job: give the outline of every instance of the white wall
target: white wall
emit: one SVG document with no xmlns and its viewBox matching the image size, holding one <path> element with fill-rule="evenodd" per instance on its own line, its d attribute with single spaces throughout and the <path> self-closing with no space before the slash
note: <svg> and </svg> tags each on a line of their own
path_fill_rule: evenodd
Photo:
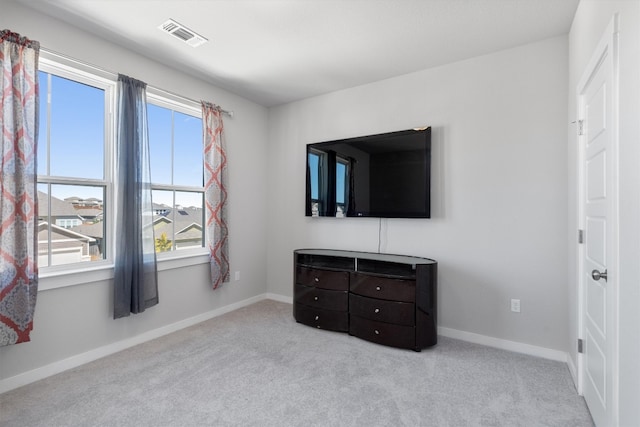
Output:
<svg viewBox="0 0 640 427">
<path fill-rule="evenodd" d="M 576 118 L 576 87 L 591 56 L 615 12 L 619 14 L 619 86 L 620 100 L 619 121 L 620 125 L 619 146 L 619 264 L 617 273 L 619 278 L 619 307 L 618 312 L 619 334 L 619 426 L 640 426 L 640 407 L 638 401 L 640 391 L 640 178 L 640 1 L 605 1 L 583 0 L 578 7 L 569 37 L 570 50 L 569 73 L 569 117 Z M 577 310 L 577 248 L 575 242 L 575 231 L 577 227 L 577 138 L 573 127 L 569 133 L 568 143 L 569 153 L 569 193 L 570 197 L 569 222 L 569 264 L 570 268 L 569 287 L 571 344 L 576 342 L 578 325 Z M 577 357 L 575 347 L 570 345 L 570 355 L 575 365 Z M 610 270 L 615 270 L 615 266 L 611 266 Z"/>
<path fill-rule="evenodd" d="M 265 108 L 211 85 L 147 59 L 54 19 L 40 14 L 8 0 L 3 0 L 0 12 L 0 26 L 39 41 L 43 48 L 98 66 L 106 70 L 126 74 L 144 81 L 152 86 L 180 94 L 196 100 L 205 99 L 235 112 L 233 119 L 225 118 L 229 165 L 229 201 L 230 255 L 232 271 L 241 271 L 241 280 L 232 282 L 215 291 L 210 290 L 207 263 L 159 272 L 159 304 L 140 314 L 117 320 L 112 320 L 112 283 L 107 280 L 39 292 L 32 342 L 0 348 L 0 381 L 80 355 L 114 343 L 130 340 L 145 333 L 263 294 L 266 290 L 266 216 L 262 211 L 266 203 L 265 187 L 268 116 Z"/>
<path fill-rule="evenodd" d="M 568 351 L 567 282 L 567 145 L 567 38 L 563 36 L 437 68 L 430 69 L 273 108 L 269 112 L 269 219 L 268 290 L 273 293 L 292 296 L 292 250 L 308 247 L 377 251 L 380 225 L 381 252 L 431 257 L 439 262 L 439 326 L 561 351 Z M 304 217 L 305 147 L 306 143 L 405 129 L 425 125 L 433 126 L 432 219 L 410 219 L 330 218 L 313 219 Z M 510 312 L 510 298 L 521 298 L 522 313 Z"/>
</svg>

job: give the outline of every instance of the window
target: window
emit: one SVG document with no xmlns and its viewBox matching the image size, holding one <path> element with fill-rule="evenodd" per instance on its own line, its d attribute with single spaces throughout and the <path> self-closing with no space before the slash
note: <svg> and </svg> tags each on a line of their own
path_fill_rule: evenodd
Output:
<svg viewBox="0 0 640 427">
<path fill-rule="evenodd" d="M 205 242 L 204 215 L 204 182 L 201 110 L 196 106 L 190 107 L 148 93 L 148 122 L 151 160 L 152 196 L 154 207 L 154 227 L 156 242 L 156 252 L 169 253 L 188 250 L 201 252 Z"/>
<path fill-rule="evenodd" d="M 336 217 L 344 217 L 347 210 L 346 200 L 347 201 L 349 172 L 349 164 L 348 160 L 338 157 L 336 160 Z"/>
<path fill-rule="evenodd" d="M 321 159 L 320 154 L 312 152 L 308 152 L 309 183 L 310 189 L 309 187 L 311 202 L 312 216 L 318 216 L 319 210 L 323 208 L 320 205 L 321 180 L 320 182 Z"/>
<path fill-rule="evenodd" d="M 344 217 L 348 208 L 347 204 L 349 188 L 349 181 L 350 169 L 349 160 L 339 157 L 335 157 L 335 178 L 323 172 L 323 169 L 330 169 L 329 161 L 327 153 L 319 151 L 310 150 L 308 154 L 308 189 L 310 193 L 311 209 L 311 216 L 317 216 L 331 207 L 328 199 L 334 197 L 329 195 L 330 187 L 336 186 L 330 190 L 335 190 L 335 212 L 330 212 L 337 217 Z M 327 175 L 327 179 L 322 178 Z"/>
<path fill-rule="evenodd" d="M 45 269 L 68 268 L 69 264 L 81 265 L 87 262 L 103 262 L 111 258 L 107 229 L 110 217 L 104 211 L 111 189 L 111 174 L 109 168 L 110 139 L 111 135 L 110 115 L 114 83 L 82 71 L 68 68 L 42 58 L 39 75 L 40 94 L 39 123 L 37 149 L 37 183 L 39 208 L 38 227 L 38 266 Z"/>
<path fill-rule="evenodd" d="M 88 269 L 95 280 L 109 279 L 114 258 L 113 225 L 114 161 L 116 76 L 95 68 L 55 54 L 41 51 L 39 68 L 40 100 L 37 151 L 37 180 L 39 211 L 38 258 L 40 274 L 48 278 L 47 289 L 86 282 Z M 199 105 L 147 86 L 151 165 L 153 188 L 156 247 L 162 258 L 175 258 L 164 265 L 167 269 L 202 262 L 202 258 L 195 256 L 205 254 L 203 162 L 201 109 Z"/>
</svg>

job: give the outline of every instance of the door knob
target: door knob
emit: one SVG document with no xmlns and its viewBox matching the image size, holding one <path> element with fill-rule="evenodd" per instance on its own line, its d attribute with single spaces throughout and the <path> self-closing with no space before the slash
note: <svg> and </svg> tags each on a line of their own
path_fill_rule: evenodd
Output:
<svg viewBox="0 0 640 427">
<path fill-rule="evenodd" d="M 593 280 L 598 281 L 603 278 L 606 283 L 607 280 L 607 270 L 606 270 L 603 272 L 599 272 L 598 270 L 594 269 L 591 274 Z"/>
</svg>

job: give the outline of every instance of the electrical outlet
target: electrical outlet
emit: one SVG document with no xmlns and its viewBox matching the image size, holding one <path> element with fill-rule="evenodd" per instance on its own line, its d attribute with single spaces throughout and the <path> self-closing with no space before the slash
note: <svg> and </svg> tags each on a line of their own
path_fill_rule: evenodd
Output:
<svg viewBox="0 0 640 427">
<path fill-rule="evenodd" d="M 240 279 L 240 271 L 236 271 L 234 275 L 234 279 L 235 281 L 239 281 Z"/>
<path fill-rule="evenodd" d="M 518 299 L 511 299 L 511 311 L 519 313 L 521 311 L 520 308 L 520 300 Z"/>
</svg>

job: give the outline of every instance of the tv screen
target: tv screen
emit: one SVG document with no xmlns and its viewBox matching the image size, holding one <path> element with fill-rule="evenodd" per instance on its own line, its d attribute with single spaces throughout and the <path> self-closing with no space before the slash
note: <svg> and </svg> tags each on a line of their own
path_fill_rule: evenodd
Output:
<svg viewBox="0 0 640 427">
<path fill-rule="evenodd" d="M 421 128 L 333 141 L 308 144 L 306 152 L 307 157 L 306 190 L 306 216 L 354 217 L 407 218 L 430 218 L 431 127 Z"/>
</svg>

